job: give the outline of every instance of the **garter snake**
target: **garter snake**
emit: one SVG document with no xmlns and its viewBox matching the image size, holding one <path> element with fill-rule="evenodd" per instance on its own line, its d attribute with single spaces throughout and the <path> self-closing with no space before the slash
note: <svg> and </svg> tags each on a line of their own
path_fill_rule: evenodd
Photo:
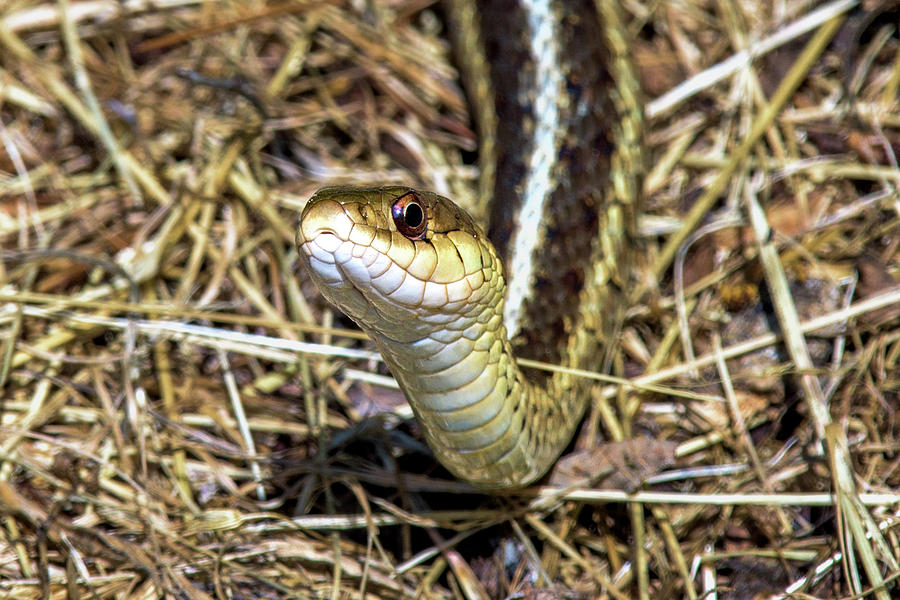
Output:
<svg viewBox="0 0 900 600">
<path fill-rule="evenodd" d="M 526 485 L 544 474 L 571 440 L 591 395 L 587 382 L 564 373 L 527 377 L 517 366 L 516 355 L 576 368 L 600 368 L 621 310 L 621 291 L 627 283 L 627 241 L 632 230 L 639 152 L 640 111 L 615 1 L 506 0 L 494 2 L 446 2 L 460 66 L 480 136 L 481 193 L 492 203 L 486 228 L 441 195 L 401 186 L 371 188 L 333 187 L 317 191 L 303 211 L 297 233 L 299 253 L 324 297 L 351 317 L 372 337 L 409 401 L 438 460 L 456 476 L 486 489 Z"/>
</svg>

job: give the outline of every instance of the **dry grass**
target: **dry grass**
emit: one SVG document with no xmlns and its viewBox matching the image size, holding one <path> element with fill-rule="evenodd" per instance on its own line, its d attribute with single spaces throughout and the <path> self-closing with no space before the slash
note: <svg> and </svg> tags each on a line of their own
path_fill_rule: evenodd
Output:
<svg viewBox="0 0 900 600">
<path fill-rule="evenodd" d="M 648 105 L 642 283 L 621 341 L 622 360 L 587 426 L 603 433 L 675 443 L 678 465 L 648 478 L 641 491 L 532 489 L 496 498 L 475 493 L 434 465 L 372 348 L 321 300 L 298 267 L 292 242 L 296 213 L 315 188 L 330 182 L 413 182 L 464 200 L 472 197 L 477 170 L 465 160 L 476 146 L 435 9 L 427 2 L 339 3 L 248 3 L 97 1 L 47 3 L 11 0 L 0 8 L 0 190 L 0 596 L 20 598 L 529 597 L 613 598 L 896 597 L 900 540 L 900 403 L 898 399 L 900 227 L 898 187 L 900 52 L 896 12 L 848 12 L 854 1 L 821 5 L 775 2 L 625 2 L 623 8 Z M 766 327 L 759 306 L 765 288 L 785 343 Z"/>
</svg>

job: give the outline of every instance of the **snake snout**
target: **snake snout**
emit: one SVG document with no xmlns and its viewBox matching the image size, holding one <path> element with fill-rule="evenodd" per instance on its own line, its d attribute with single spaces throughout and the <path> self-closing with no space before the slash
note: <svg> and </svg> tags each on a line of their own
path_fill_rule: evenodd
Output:
<svg viewBox="0 0 900 600">
<path fill-rule="evenodd" d="M 310 273 L 321 288 L 335 286 L 343 288 L 347 286 L 346 276 L 338 266 L 338 254 L 342 245 L 348 240 L 353 224 L 342 205 L 329 197 L 316 194 L 309 201 L 303 211 L 297 228 L 296 243 L 301 259 L 306 265 Z"/>
<path fill-rule="evenodd" d="M 297 242 L 299 246 L 318 240 L 321 235 L 331 235 L 342 241 L 348 240 L 353 223 L 341 204 L 326 197 L 313 196 L 302 212 L 297 233 Z"/>
</svg>

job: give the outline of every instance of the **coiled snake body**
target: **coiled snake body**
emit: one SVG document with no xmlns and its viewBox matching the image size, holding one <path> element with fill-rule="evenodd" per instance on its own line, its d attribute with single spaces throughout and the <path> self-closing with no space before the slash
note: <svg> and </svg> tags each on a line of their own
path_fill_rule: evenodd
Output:
<svg viewBox="0 0 900 600">
<path fill-rule="evenodd" d="M 591 2 L 520 2 L 479 3 L 479 9 L 497 11 L 482 18 L 497 27 L 482 39 L 475 35 L 475 3 L 450 3 L 469 94 L 479 124 L 482 189 L 493 201 L 490 236 L 511 260 L 510 307 L 501 255 L 475 220 L 445 197 L 403 186 L 369 188 L 335 187 L 319 190 L 303 210 L 297 234 L 299 253 L 323 295 L 353 319 L 372 337 L 409 401 L 437 458 L 456 476 L 486 489 L 526 485 L 543 475 L 569 443 L 591 395 L 584 380 L 563 373 L 528 379 L 517 365 L 516 354 L 571 367 L 598 368 L 603 362 L 603 349 L 621 309 L 618 290 L 623 286 L 623 254 L 633 212 L 629 160 L 626 130 L 616 118 L 628 104 L 609 100 L 620 98 L 602 65 L 609 63 L 620 88 L 622 77 L 597 34 L 619 32 L 613 2 L 596 2 L 605 11 L 603 21 Z M 509 218 L 510 207 L 518 207 L 541 224 L 536 229 L 527 218 Z"/>
</svg>

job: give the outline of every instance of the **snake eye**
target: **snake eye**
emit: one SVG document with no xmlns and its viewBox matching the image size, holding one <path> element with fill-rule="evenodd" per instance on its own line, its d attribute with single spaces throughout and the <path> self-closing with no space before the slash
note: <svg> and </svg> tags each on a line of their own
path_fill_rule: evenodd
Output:
<svg viewBox="0 0 900 600">
<path fill-rule="evenodd" d="M 415 191 L 410 191 L 396 199 L 392 207 L 392 217 L 395 225 L 400 233 L 409 239 L 414 240 L 420 240 L 424 238 L 427 227 L 427 221 L 424 207 Z"/>
</svg>

